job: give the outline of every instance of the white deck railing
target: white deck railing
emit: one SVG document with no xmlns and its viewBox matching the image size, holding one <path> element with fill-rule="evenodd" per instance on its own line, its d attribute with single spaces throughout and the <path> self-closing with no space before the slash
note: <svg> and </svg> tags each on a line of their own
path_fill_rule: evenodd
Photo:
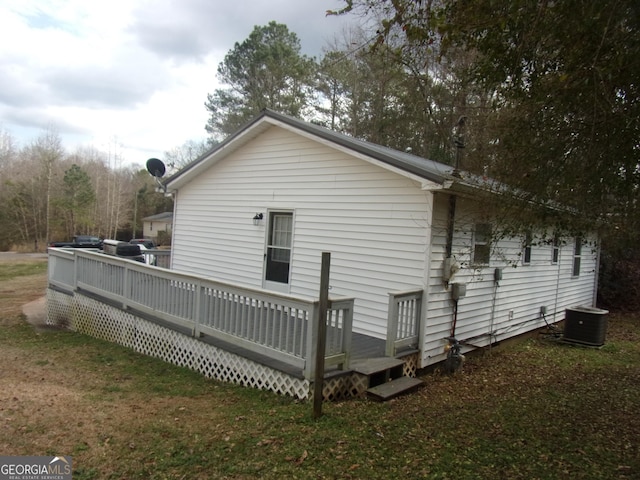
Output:
<svg viewBox="0 0 640 480">
<path fill-rule="evenodd" d="M 145 258 L 145 262 L 150 265 L 168 269 L 170 268 L 171 254 L 171 250 L 166 250 L 152 249 L 142 250 L 141 248 L 141 253 Z"/>
<path fill-rule="evenodd" d="M 400 350 L 409 348 L 410 349 L 419 347 L 418 343 L 420 330 L 420 322 L 422 306 L 423 289 L 389 293 L 388 320 L 386 351 L 387 356 L 394 357 Z"/>
<path fill-rule="evenodd" d="M 195 337 L 207 335 L 301 369 L 307 379 L 313 379 L 314 372 L 319 301 L 198 277 L 95 252 L 49 249 L 49 284 L 70 293 L 80 290 L 118 304 L 121 308 L 139 312 L 180 327 L 189 329 Z M 331 299 L 327 319 L 327 334 L 325 360 L 325 366 L 339 365 L 346 370 L 350 354 L 353 311 L 353 298 Z"/>
</svg>

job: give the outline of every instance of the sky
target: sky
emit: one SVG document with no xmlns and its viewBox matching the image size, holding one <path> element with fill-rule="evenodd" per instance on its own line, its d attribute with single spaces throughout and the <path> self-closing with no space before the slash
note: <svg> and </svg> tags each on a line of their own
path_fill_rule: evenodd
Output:
<svg viewBox="0 0 640 480">
<path fill-rule="evenodd" d="M 343 31 L 354 18 L 325 16 L 326 10 L 345 6 L 340 0 L 0 0 L 0 130 L 9 133 L 22 147 L 47 131 L 56 131 L 69 154 L 81 146 L 92 146 L 101 151 L 118 153 L 124 165 L 144 165 L 149 157 L 162 158 L 164 152 L 184 144 L 188 140 L 203 140 L 207 135 L 204 128 L 209 115 L 204 106 L 207 95 L 221 86 L 216 79 L 217 66 L 236 43 L 245 40 L 256 25 L 266 25 L 272 20 L 284 24 L 300 38 L 302 53 L 319 58 L 324 47 Z"/>
</svg>

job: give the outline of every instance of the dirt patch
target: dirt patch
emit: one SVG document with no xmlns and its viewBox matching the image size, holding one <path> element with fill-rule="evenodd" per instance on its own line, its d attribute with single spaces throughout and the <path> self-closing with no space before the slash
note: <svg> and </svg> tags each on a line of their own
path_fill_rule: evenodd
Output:
<svg viewBox="0 0 640 480">
<path fill-rule="evenodd" d="M 640 370 L 638 316 L 610 316 L 607 344 L 601 349 L 576 347 L 531 337 L 516 348 L 501 347 L 469 358 L 462 371 L 454 376 L 425 375 L 425 385 L 419 392 L 382 404 L 362 400 L 325 404 L 323 419 L 310 422 L 310 405 L 260 391 L 229 386 L 143 356 L 117 346 L 68 331 L 42 334 L 24 322 L 23 306 L 41 297 L 46 286 L 46 274 L 14 276 L 0 281 L 0 313 L 0 330 L 0 430 L 0 452 L 6 455 L 72 454 L 75 478 L 83 480 L 140 478 L 224 478 L 238 480 L 253 478 L 378 478 L 383 471 L 388 478 L 450 478 L 453 471 L 458 478 L 586 478 L 619 479 L 638 478 L 640 470 L 638 446 Z M 0 261 L 0 272 L 11 273 Z"/>
<path fill-rule="evenodd" d="M 2 302 L 0 302 L 0 325 L 6 317 L 22 314 L 22 308 L 25 304 L 43 297 L 46 293 L 47 279 L 46 273 L 22 276 L 6 280 L 0 281 L 0 298 L 2 298 Z M 24 260 L 25 262 L 34 263 L 46 263 L 47 258 L 32 258 Z M 3 267 L 3 260 L 0 260 L 0 271 Z"/>
<path fill-rule="evenodd" d="M 35 261 L 42 261 L 48 259 L 48 255 L 45 253 L 30 253 L 8 252 L 0 252 L 0 263 L 9 263 Z"/>
<path fill-rule="evenodd" d="M 132 455 L 132 466 L 148 455 L 143 444 L 168 441 L 164 438 L 184 429 L 189 437 L 192 418 L 201 418 L 195 425 L 211 422 L 217 424 L 223 422 L 222 411 L 211 412 L 210 397 L 204 396 L 183 397 L 174 393 L 140 391 L 132 384 L 142 381 L 133 373 L 123 373 L 122 365 L 126 360 L 93 345 L 91 341 L 69 331 L 59 329 L 50 335 L 42 335 L 43 329 L 47 275 L 43 273 L 18 276 L 0 281 L 0 325 L 14 341 L 0 341 L 0 377 L 3 387 L 0 392 L 0 452 L 7 455 L 71 454 L 81 471 L 84 464 L 101 465 L 100 479 L 110 477 L 110 458 L 119 458 L 124 452 Z M 2 253 L 0 257 L 0 273 L 9 271 L 9 265 L 47 262 L 47 256 Z M 36 325 L 26 325 L 27 318 Z M 160 375 L 166 375 L 162 366 Z"/>
</svg>

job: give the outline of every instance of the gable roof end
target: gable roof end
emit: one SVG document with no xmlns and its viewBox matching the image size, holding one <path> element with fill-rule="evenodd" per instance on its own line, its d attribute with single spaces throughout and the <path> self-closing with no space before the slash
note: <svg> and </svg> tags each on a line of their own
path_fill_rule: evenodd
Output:
<svg viewBox="0 0 640 480">
<path fill-rule="evenodd" d="M 394 167 L 400 170 L 441 185 L 456 179 L 453 175 L 453 167 L 407 153 L 378 145 L 351 137 L 265 108 L 260 114 L 239 130 L 217 145 L 183 169 L 163 182 L 169 190 L 176 189 L 188 182 L 202 171 L 242 146 L 272 126 L 280 124 L 326 141 Z"/>
</svg>

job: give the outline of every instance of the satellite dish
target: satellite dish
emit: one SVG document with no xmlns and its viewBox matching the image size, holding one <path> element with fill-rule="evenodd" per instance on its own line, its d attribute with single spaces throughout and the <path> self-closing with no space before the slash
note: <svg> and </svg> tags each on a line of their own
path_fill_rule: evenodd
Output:
<svg viewBox="0 0 640 480">
<path fill-rule="evenodd" d="M 146 163 L 146 167 L 149 173 L 153 176 L 157 178 L 161 178 L 165 174 L 166 170 L 164 163 L 160 159 L 154 158 L 149 158 Z"/>
<path fill-rule="evenodd" d="M 147 160 L 146 165 L 147 171 L 155 178 L 156 182 L 162 191 L 166 194 L 167 190 L 166 186 L 161 183 L 160 178 L 165 174 L 166 170 L 164 163 L 160 160 L 156 158 L 151 158 Z"/>
</svg>

